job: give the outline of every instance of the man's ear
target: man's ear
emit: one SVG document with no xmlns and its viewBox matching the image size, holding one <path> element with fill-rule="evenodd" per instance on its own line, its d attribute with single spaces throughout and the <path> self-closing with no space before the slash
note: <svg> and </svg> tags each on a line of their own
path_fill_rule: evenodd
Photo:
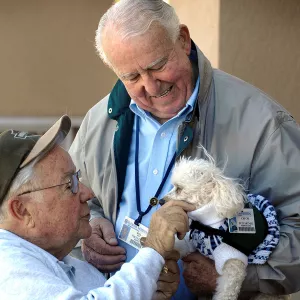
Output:
<svg viewBox="0 0 300 300">
<path fill-rule="evenodd" d="M 183 24 L 181 24 L 180 27 L 179 37 L 179 41 L 180 41 L 183 48 L 187 55 L 190 55 L 191 49 L 191 40 L 189 30 L 187 26 Z"/>
<path fill-rule="evenodd" d="M 10 215 L 14 220 L 18 222 L 22 222 L 25 226 L 32 227 L 34 226 L 34 221 L 30 212 L 30 209 L 28 208 L 27 201 L 22 201 L 22 200 L 19 195 L 8 200 L 7 207 L 8 211 Z"/>
</svg>

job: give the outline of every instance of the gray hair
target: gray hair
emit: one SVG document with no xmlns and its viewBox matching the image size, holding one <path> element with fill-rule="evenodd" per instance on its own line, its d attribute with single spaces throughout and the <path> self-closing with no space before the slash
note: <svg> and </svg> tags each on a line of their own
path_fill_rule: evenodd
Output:
<svg viewBox="0 0 300 300">
<path fill-rule="evenodd" d="M 35 167 L 36 163 L 41 159 L 38 157 L 18 172 L 17 176 L 13 179 L 12 183 L 4 199 L 0 208 L 0 223 L 2 223 L 6 216 L 6 211 L 3 209 L 6 204 L 7 200 L 16 195 L 20 194 L 33 186 L 31 184 L 34 179 L 35 172 Z"/>
<path fill-rule="evenodd" d="M 175 42 L 179 35 L 180 29 L 179 25 L 180 25 L 179 19 L 173 7 L 161 0 L 121 0 L 113 5 L 102 17 L 99 23 L 98 28 L 96 31 L 95 44 L 96 49 L 100 57 L 106 65 L 107 64 L 111 69 L 112 67 L 104 52 L 102 44 L 103 33 L 105 28 L 110 25 L 114 25 L 119 35 L 123 40 L 127 38 L 144 34 L 150 27 L 153 22 L 157 22 L 164 28 L 165 28 L 171 40 Z"/>
<path fill-rule="evenodd" d="M 34 185 L 33 182 L 35 179 L 35 170 L 36 164 L 40 161 L 55 147 L 60 145 L 64 138 L 64 134 L 60 132 L 56 137 L 52 143 L 51 148 L 44 151 L 40 155 L 27 165 L 18 172 L 16 176 L 13 180 L 8 191 L 7 192 L 0 207 L 0 223 L 2 223 L 6 216 L 6 211 L 3 209 L 8 199 L 19 194 L 21 194 L 27 190 L 33 188 Z"/>
</svg>

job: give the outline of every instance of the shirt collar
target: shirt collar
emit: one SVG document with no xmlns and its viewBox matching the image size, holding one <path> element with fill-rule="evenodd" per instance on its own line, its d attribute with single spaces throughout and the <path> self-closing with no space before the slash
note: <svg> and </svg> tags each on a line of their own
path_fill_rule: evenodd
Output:
<svg viewBox="0 0 300 300">
<path fill-rule="evenodd" d="M 57 262 L 63 270 L 67 275 L 70 274 L 72 274 L 74 277 L 75 273 L 75 267 L 72 266 L 67 264 L 63 261 L 61 261 L 57 260 Z"/>
</svg>

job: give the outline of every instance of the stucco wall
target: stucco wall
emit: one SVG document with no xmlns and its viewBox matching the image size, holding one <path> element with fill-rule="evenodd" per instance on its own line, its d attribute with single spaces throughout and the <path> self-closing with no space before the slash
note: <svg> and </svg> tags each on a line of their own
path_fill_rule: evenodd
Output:
<svg viewBox="0 0 300 300">
<path fill-rule="evenodd" d="M 100 17 L 110 5 L 113 0 L 103 0 L 99 1 L 93 0 L 86 1 L 78 0 L 69 1 L 65 0 L 42 1 L 36 0 L 0 0 L 0 35 L 1 39 L 0 54 L 0 101 L 1 105 L 0 116 L 57 116 L 67 113 L 71 115 L 84 115 L 88 109 L 102 97 L 108 93 L 115 80 L 113 73 L 106 68 L 95 54 L 94 45 L 94 34 Z"/>
<path fill-rule="evenodd" d="M 300 1 L 289 0 L 172 0 L 170 2 L 175 8 L 182 22 L 189 26 L 193 38 L 210 60 L 214 66 L 243 79 L 255 85 L 269 94 L 288 109 L 299 122 L 300 116 Z"/>
<path fill-rule="evenodd" d="M 192 38 L 197 44 L 203 52 L 209 59 L 214 67 L 219 67 L 219 24 L 220 0 L 170 0 L 170 4 L 174 7 L 182 23 L 188 26 Z"/>
</svg>

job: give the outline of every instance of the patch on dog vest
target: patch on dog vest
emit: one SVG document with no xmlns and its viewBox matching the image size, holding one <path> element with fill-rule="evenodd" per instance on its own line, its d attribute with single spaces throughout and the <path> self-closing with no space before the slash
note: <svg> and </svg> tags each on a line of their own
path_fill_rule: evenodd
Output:
<svg viewBox="0 0 300 300">
<path fill-rule="evenodd" d="M 252 208 L 244 208 L 242 211 L 235 216 L 229 219 L 228 218 L 229 232 L 232 233 L 256 234 L 256 229 L 254 217 L 254 213 Z"/>
<path fill-rule="evenodd" d="M 252 251 L 256 249 L 258 245 L 262 243 L 268 232 L 268 225 L 262 213 L 253 205 L 252 214 L 251 213 L 252 220 L 249 215 L 249 222 L 243 220 L 238 224 L 241 227 L 237 229 L 236 233 L 231 233 L 228 229 L 227 234 L 223 237 L 223 242 L 237 249 L 242 252 L 246 255 L 249 256 Z M 246 234 L 241 230 L 247 230 L 252 229 L 251 233 Z M 256 228 L 256 230 L 252 228 L 250 228 L 252 223 Z M 245 218 L 244 214 L 240 215 Z M 245 225 L 243 227 L 240 225 Z"/>
</svg>

